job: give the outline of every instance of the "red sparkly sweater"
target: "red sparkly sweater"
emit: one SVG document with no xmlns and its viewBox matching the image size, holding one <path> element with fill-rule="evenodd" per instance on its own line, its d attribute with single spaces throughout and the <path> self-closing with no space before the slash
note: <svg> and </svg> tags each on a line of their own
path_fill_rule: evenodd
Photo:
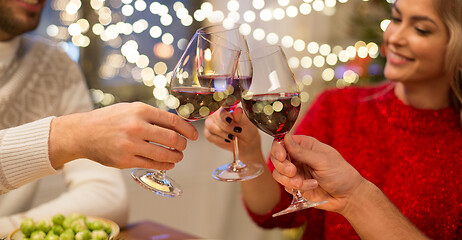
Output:
<svg viewBox="0 0 462 240">
<path fill-rule="evenodd" d="M 329 90 L 322 93 L 312 105 L 296 129 L 295 134 L 312 136 L 338 150 L 347 161 L 367 179 L 379 187 L 394 204 L 422 231 L 431 239 L 462 239 L 461 221 L 462 199 L 461 183 L 462 155 L 462 127 L 459 113 L 451 108 L 439 110 L 421 110 L 405 105 L 395 97 L 392 85 L 387 84 L 381 86 L 365 88 L 353 87 L 342 89 Z M 302 239 L 360 239 L 345 218 L 339 214 L 315 209 L 310 209 L 274 218 L 270 215 L 287 207 L 293 196 L 282 190 L 282 200 L 271 212 L 263 216 L 249 213 L 253 220 L 262 227 L 267 228 L 281 227 L 288 228 L 307 225 Z M 271 169 L 275 168 L 269 163 Z"/>
</svg>

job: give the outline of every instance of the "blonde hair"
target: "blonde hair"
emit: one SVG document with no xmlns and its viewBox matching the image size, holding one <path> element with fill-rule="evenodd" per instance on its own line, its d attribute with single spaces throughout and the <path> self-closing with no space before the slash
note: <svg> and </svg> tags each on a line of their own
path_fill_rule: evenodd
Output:
<svg viewBox="0 0 462 240">
<path fill-rule="evenodd" d="M 454 106 L 462 112 L 462 36 L 462 0 L 433 0 L 433 4 L 438 14 L 442 19 L 446 26 L 449 34 L 449 39 L 446 50 L 445 62 L 446 72 L 450 73 L 451 79 L 451 86 L 453 95 L 452 98 Z"/>
</svg>

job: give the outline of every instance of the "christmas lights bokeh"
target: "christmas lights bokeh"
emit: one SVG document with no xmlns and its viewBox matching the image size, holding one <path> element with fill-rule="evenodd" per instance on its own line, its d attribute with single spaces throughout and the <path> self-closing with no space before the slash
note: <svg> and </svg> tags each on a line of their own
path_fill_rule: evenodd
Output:
<svg viewBox="0 0 462 240">
<path fill-rule="evenodd" d="M 317 71 L 305 71 L 296 77 L 302 90 L 301 101 L 306 102 L 311 99 L 304 87 L 321 80 L 340 88 L 357 83 L 362 75 L 379 75 L 382 67 L 372 61 L 380 55 L 380 43 L 374 42 L 357 41 L 353 44 L 344 46 L 302 39 L 289 35 L 279 34 L 270 28 L 273 21 L 283 21 L 300 18 L 315 13 L 333 17 L 339 4 L 350 4 L 348 0 L 279 0 L 275 1 L 253 0 L 244 4 L 237 0 L 229 0 L 224 4 L 219 4 L 223 9 L 218 8 L 213 1 L 156 1 L 134 0 L 49 0 L 48 5 L 60 21 L 46 20 L 39 31 L 56 40 L 73 56 L 78 59 L 78 49 L 86 48 L 98 41 L 103 51 L 94 54 L 101 54 L 98 69 L 93 69 L 103 85 L 129 84 L 152 90 L 149 103 L 161 108 L 168 110 L 173 108 L 174 100 L 167 88 L 171 73 L 195 29 L 203 25 L 222 24 L 229 29 L 240 23 L 240 32 L 250 39 L 266 44 L 278 44 L 294 53 L 287 55 L 291 69 L 304 69 Z M 97 106 L 105 106 L 118 102 L 117 93 L 111 93 L 95 88 L 91 88 L 92 97 Z M 384 31 L 390 21 L 385 19 L 376 27 Z M 89 4 L 87 8 L 83 4 Z"/>
</svg>

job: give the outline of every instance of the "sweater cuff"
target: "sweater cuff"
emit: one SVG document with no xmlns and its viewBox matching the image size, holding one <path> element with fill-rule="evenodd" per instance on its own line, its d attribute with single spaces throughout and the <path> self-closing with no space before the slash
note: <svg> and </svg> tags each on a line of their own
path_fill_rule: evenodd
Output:
<svg viewBox="0 0 462 240">
<path fill-rule="evenodd" d="M 6 129 L 2 138 L 0 138 L 0 170 L 4 175 L 4 182 L 7 188 L 15 189 L 25 184 L 41 178 L 45 176 L 54 174 L 57 172 L 52 166 L 49 159 L 49 149 L 48 147 L 51 122 L 54 117 L 49 117 L 26 124 L 17 127 Z"/>
<path fill-rule="evenodd" d="M 276 227 L 275 222 L 282 218 L 280 217 L 275 218 L 271 216 L 276 213 L 281 211 L 289 206 L 292 200 L 292 197 L 286 192 L 284 187 L 282 185 L 278 184 L 280 188 L 280 200 L 273 209 L 272 209 L 265 214 L 261 215 L 252 212 L 248 207 L 244 201 L 244 206 L 248 214 L 253 220 L 256 223 L 261 227 L 266 228 L 271 228 Z"/>
</svg>

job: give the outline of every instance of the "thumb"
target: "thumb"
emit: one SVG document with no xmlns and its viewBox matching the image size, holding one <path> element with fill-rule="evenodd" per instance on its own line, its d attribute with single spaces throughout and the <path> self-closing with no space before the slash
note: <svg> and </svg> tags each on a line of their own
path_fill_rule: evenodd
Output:
<svg viewBox="0 0 462 240">
<path fill-rule="evenodd" d="M 240 123 L 242 119 L 242 115 L 244 114 L 242 108 L 240 107 L 236 107 L 233 112 L 233 117 L 236 122 L 236 123 Z"/>
<path fill-rule="evenodd" d="M 294 135 L 294 136 L 287 134 L 284 139 L 286 149 L 289 154 L 292 158 L 294 160 L 301 163 L 309 165 L 311 167 L 316 167 L 317 162 L 316 159 L 317 159 L 316 155 L 318 155 L 314 150 L 319 141 L 312 137 L 299 135 Z"/>
</svg>

